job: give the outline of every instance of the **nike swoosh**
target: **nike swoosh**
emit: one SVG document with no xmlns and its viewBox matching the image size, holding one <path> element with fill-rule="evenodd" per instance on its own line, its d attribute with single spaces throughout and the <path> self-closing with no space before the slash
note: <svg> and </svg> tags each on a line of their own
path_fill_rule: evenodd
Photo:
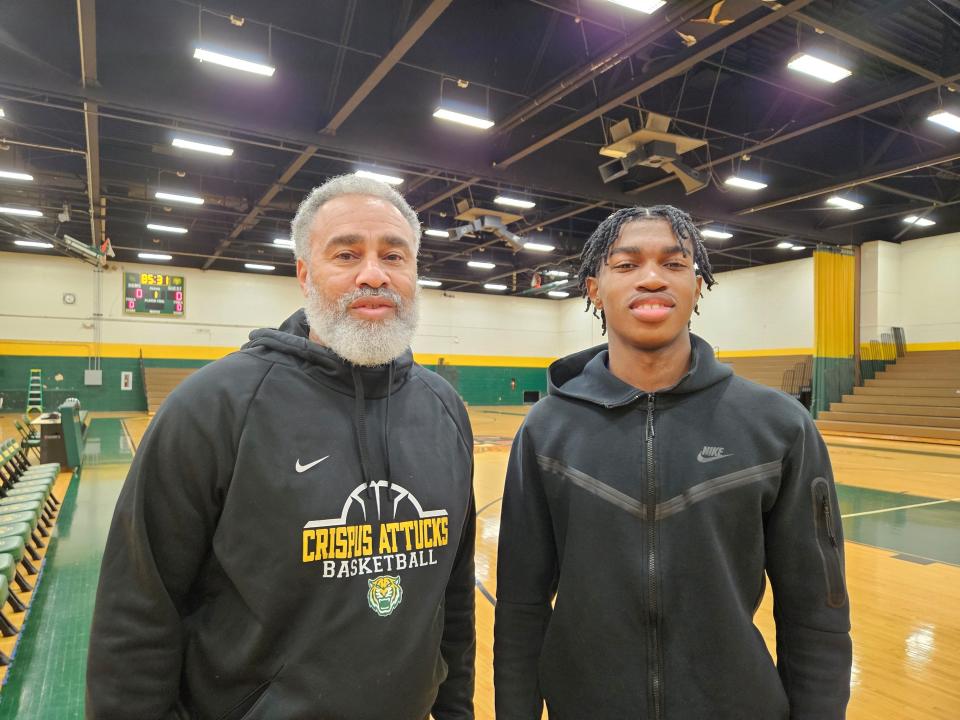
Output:
<svg viewBox="0 0 960 720">
<path fill-rule="evenodd" d="M 704 457 L 702 453 L 698 453 L 697 460 L 702 463 L 706 463 L 725 458 L 733 456 L 733 454 L 727 454 L 718 456 L 708 457 Z"/>
<path fill-rule="evenodd" d="M 302 473 L 310 469 L 320 463 L 329 458 L 329 455 L 312 462 L 302 466 L 298 458 L 296 462 L 295 468 L 298 473 Z"/>
</svg>

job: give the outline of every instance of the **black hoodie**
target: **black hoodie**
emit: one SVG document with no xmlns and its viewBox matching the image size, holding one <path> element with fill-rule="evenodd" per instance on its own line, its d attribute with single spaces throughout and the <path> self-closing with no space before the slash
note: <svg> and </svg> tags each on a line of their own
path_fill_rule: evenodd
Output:
<svg viewBox="0 0 960 720">
<path fill-rule="evenodd" d="M 120 495 L 104 556 L 91 637 L 87 678 L 87 717 L 96 720 L 191 718 L 206 720 L 423 720 L 430 712 L 439 720 L 467 720 L 473 717 L 474 653 L 474 506 L 472 488 L 472 436 L 463 404 L 445 380 L 415 364 L 409 351 L 386 369 L 355 369 L 326 348 L 310 342 L 302 310 L 277 330 L 257 330 L 243 349 L 194 373 L 167 398 L 142 440 Z"/>
<path fill-rule="evenodd" d="M 543 698 L 552 720 L 840 720 L 849 696 L 851 649 L 839 513 L 827 451 L 808 412 L 789 396 L 734 376 L 702 339 L 692 336 L 691 370 L 672 388 L 650 395 L 622 382 L 609 372 L 605 345 L 562 358 L 551 366 L 549 395 L 532 409 L 513 444 L 501 517 L 495 637 L 496 720 L 539 720 Z M 752 619 L 764 592 L 766 571 L 774 591 L 778 663 L 774 664 Z"/>
</svg>

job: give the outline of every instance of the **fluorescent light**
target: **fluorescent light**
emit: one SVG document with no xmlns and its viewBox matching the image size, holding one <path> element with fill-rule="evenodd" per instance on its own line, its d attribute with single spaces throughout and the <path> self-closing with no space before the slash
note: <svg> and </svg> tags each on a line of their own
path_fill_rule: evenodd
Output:
<svg viewBox="0 0 960 720">
<path fill-rule="evenodd" d="M 528 209 L 535 207 L 535 203 L 531 201 L 499 195 L 494 199 L 494 203 L 506 206 Z"/>
<path fill-rule="evenodd" d="M 271 271 L 275 270 L 275 266 L 266 264 L 250 263 L 245 263 L 244 267 L 248 269 L 253 270 Z"/>
<path fill-rule="evenodd" d="M 838 196 L 831 196 L 826 200 L 826 204 L 839 208 L 853 211 L 863 209 L 864 205 L 860 203 Z"/>
<path fill-rule="evenodd" d="M 647 14 L 651 14 L 666 4 L 666 0 L 607 0 L 611 3 Z"/>
<path fill-rule="evenodd" d="M 0 214 L 5 214 L 28 217 L 42 217 L 43 213 L 37 210 L 11 207 L 0 207 Z"/>
<path fill-rule="evenodd" d="M 205 61 L 231 68 L 260 75 L 271 77 L 275 71 L 275 67 L 249 61 L 201 48 L 196 48 L 193 57 L 201 61 Z"/>
<path fill-rule="evenodd" d="M 208 144 L 194 141 L 182 138 L 174 138 L 171 143 L 174 147 L 222 156 L 232 156 L 234 152 L 233 148 Z"/>
<path fill-rule="evenodd" d="M 273 239 L 273 244 L 280 247 L 289 248 L 294 248 L 295 244 L 292 239 L 278 237 Z"/>
<path fill-rule="evenodd" d="M 851 75 L 851 71 L 838 65 L 808 54 L 801 54 L 796 56 L 788 63 L 787 67 L 793 70 L 804 73 L 818 79 L 831 83 L 835 83 Z"/>
<path fill-rule="evenodd" d="M 793 251 L 801 251 L 806 249 L 806 247 L 802 245 L 795 245 L 789 249 Z"/>
<path fill-rule="evenodd" d="M 925 218 L 923 218 L 913 215 L 903 218 L 903 222 L 909 224 L 915 225 L 923 227 L 928 227 L 936 224 L 935 221 Z"/>
<path fill-rule="evenodd" d="M 0 179 L 5 179 L 25 181 L 33 181 L 34 177 L 30 174 L 17 172 L 0 170 Z"/>
<path fill-rule="evenodd" d="M 426 279 L 418 279 L 418 285 L 429 287 L 439 287 L 443 284 L 439 281 L 432 280 Z"/>
<path fill-rule="evenodd" d="M 360 177 L 372 179 L 392 185 L 399 185 L 403 183 L 404 179 L 399 177 L 378 173 L 366 170 L 357 170 L 354 174 Z"/>
<path fill-rule="evenodd" d="M 438 108 L 432 115 L 436 118 L 453 122 L 484 130 L 488 129 L 494 125 L 494 121 L 442 108 Z"/>
<path fill-rule="evenodd" d="M 733 237 L 733 234 L 728 232 L 714 230 L 709 228 L 701 231 L 701 235 L 705 238 L 720 239 L 729 239 Z"/>
<path fill-rule="evenodd" d="M 138 258 L 146 260 L 167 261 L 172 260 L 172 255 L 168 254 L 158 253 L 142 252 L 138 252 Z"/>
<path fill-rule="evenodd" d="M 469 267 L 480 269 L 492 269 L 496 267 L 495 263 L 486 262 L 482 261 L 471 261 L 466 262 Z"/>
<path fill-rule="evenodd" d="M 43 249 L 49 249 L 55 246 L 51 243 L 39 241 L 23 240 L 14 240 L 14 244 L 18 246 L 25 247 Z"/>
<path fill-rule="evenodd" d="M 195 196 L 179 195 L 179 194 L 157 191 L 155 194 L 155 198 L 159 200 L 168 200 L 174 202 L 178 202 L 196 205 L 203 205 L 205 200 L 201 197 Z"/>
<path fill-rule="evenodd" d="M 794 244 L 790 242 L 784 241 L 779 243 L 775 246 L 779 249 L 792 249 L 794 246 Z"/>
<path fill-rule="evenodd" d="M 444 230 L 432 229 L 433 228 L 425 230 L 424 234 L 431 237 L 445 238 L 449 238 L 449 232 Z"/>
<path fill-rule="evenodd" d="M 955 132 L 960 132 L 960 117 L 950 112 L 940 110 L 928 116 L 928 120 L 948 128 Z"/>
<path fill-rule="evenodd" d="M 549 277 L 564 278 L 569 277 L 570 273 L 565 271 L 557 270 L 549 270 L 544 273 Z"/>
<path fill-rule="evenodd" d="M 533 242 L 526 242 L 523 247 L 527 250 L 543 252 L 550 252 L 554 250 L 555 246 L 548 244 Z"/>
<path fill-rule="evenodd" d="M 729 176 L 724 182 L 725 185 L 743 189 L 754 190 L 759 190 L 767 187 L 768 184 L 736 176 Z"/>
<path fill-rule="evenodd" d="M 555 298 L 565 298 L 569 297 L 570 293 L 565 291 L 560 291 L 552 290 L 547 292 L 548 296 Z"/>
<path fill-rule="evenodd" d="M 2 107 L 0 107 L 0 118 L 1 118 L 5 117 L 5 113 Z"/>
<path fill-rule="evenodd" d="M 149 223 L 145 226 L 152 231 L 162 232 L 178 234 L 184 234 L 188 232 L 186 228 L 174 226 L 170 226 L 159 224 Z"/>
<path fill-rule="evenodd" d="M 488 290 L 503 291 L 507 289 L 507 285 L 492 283 L 486 283 L 483 287 Z"/>
</svg>

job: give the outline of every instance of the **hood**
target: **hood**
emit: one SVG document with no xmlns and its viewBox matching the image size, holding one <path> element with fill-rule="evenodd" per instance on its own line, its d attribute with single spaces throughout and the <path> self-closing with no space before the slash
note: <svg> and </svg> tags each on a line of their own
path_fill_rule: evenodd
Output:
<svg viewBox="0 0 960 720">
<path fill-rule="evenodd" d="M 250 333 L 248 342 L 243 346 L 243 350 L 258 349 L 262 352 L 285 354 L 307 374 L 338 391 L 354 396 L 354 371 L 358 373 L 363 382 L 364 394 L 369 398 L 381 398 L 395 391 L 405 383 L 413 364 L 412 353 L 409 348 L 400 356 L 393 361 L 392 387 L 388 388 L 388 377 L 387 366 L 377 367 L 357 367 L 328 348 L 309 340 L 309 328 L 304 311 L 300 309 L 284 321 L 278 329 L 268 328 L 259 329 Z"/>
<path fill-rule="evenodd" d="M 607 407 L 615 407 L 631 403 L 646 393 L 618 379 L 608 370 L 608 346 L 604 344 L 561 358 L 550 365 L 548 372 L 548 394 L 561 396 L 590 402 Z M 711 346 L 703 339 L 691 333 L 691 364 L 689 370 L 674 387 L 657 392 L 657 395 L 680 395 L 693 393 L 720 382 L 733 374 L 732 369 L 716 360 Z"/>
</svg>

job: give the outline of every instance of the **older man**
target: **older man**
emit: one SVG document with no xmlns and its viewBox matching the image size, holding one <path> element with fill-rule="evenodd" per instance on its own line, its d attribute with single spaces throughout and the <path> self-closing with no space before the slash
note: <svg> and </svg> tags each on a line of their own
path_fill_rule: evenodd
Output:
<svg viewBox="0 0 960 720">
<path fill-rule="evenodd" d="M 104 557 L 91 640 L 87 680 L 87 711 L 90 718 L 405 720 L 473 718 L 474 662 L 474 505 L 472 489 L 472 435 L 463 405 L 447 383 L 413 362 L 409 346 L 417 323 L 416 262 L 420 233 L 418 217 L 398 193 L 382 183 L 345 175 L 316 188 L 301 205 L 293 222 L 298 278 L 307 303 L 278 329 L 257 330 L 243 349 L 196 372 L 169 396 L 145 435 L 120 496 Z"/>
</svg>

